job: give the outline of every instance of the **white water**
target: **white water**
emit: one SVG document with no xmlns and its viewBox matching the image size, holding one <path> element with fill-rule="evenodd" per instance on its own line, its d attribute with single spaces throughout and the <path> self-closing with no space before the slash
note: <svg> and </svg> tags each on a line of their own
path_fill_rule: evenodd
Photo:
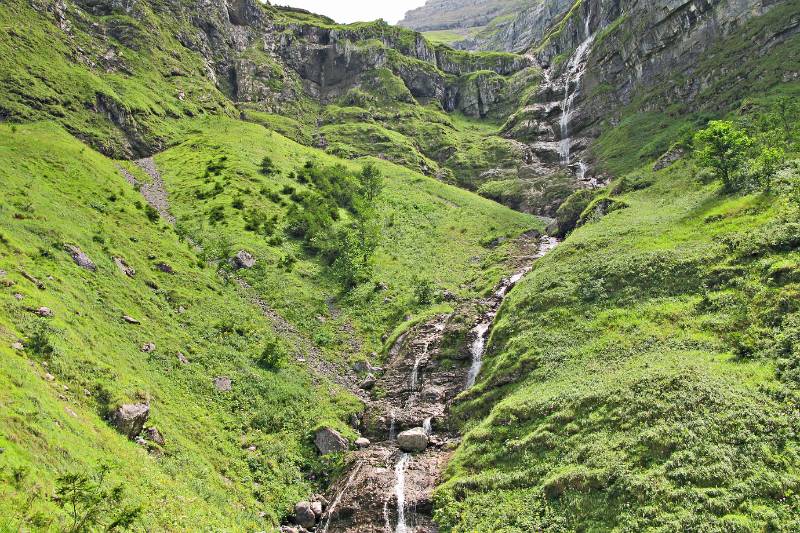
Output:
<svg viewBox="0 0 800 533">
<path fill-rule="evenodd" d="M 430 436 L 432 433 L 432 417 L 427 417 L 423 422 L 423 429 L 426 435 Z"/>
<path fill-rule="evenodd" d="M 391 441 L 397 440 L 396 439 L 396 416 L 394 411 L 393 409 L 390 415 L 389 439 Z"/>
<path fill-rule="evenodd" d="M 395 467 L 395 484 L 394 489 L 398 511 L 398 521 L 395 529 L 395 533 L 408 533 L 408 527 L 406 523 L 405 508 L 405 473 L 406 467 L 410 458 L 410 454 L 404 453 L 398 462 Z"/>
<path fill-rule="evenodd" d="M 474 385 L 482 367 L 482 358 L 485 347 L 487 334 L 492 322 L 480 322 L 473 330 L 475 338 L 470 348 L 472 359 L 472 364 L 469 371 L 467 379 L 466 387 L 470 388 Z"/>
<path fill-rule="evenodd" d="M 585 33 L 587 37 L 578 47 L 566 66 L 565 96 L 562 106 L 562 114 L 560 120 L 561 141 L 559 149 L 563 166 L 568 167 L 571 162 L 571 151 L 572 141 L 569 128 L 572 116 L 572 105 L 580 86 L 580 82 L 585 72 L 585 60 L 596 35 L 590 33 L 590 27 L 591 11 L 585 18 Z M 581 179 L 585 176 L 586 165 L 581 162 L 580 167 Z M 574 80 L 575 90 L 571 92 L 571 86 Z"/>
</svg>

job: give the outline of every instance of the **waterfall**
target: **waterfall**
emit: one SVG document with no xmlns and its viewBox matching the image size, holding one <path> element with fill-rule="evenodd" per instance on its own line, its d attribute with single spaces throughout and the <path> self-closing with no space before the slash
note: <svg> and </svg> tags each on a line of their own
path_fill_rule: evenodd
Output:
<svg viewBox="0 0 800 533">
<path fill-rule="evenodd" d="M 405 471 L 410 457 L 410 453 L 404 453 L 395 466 L 395 484 L 394 489 L 398 511 L 398 521 L 395 529 L 395 533 L 408 533 L 408 527 L 406 523 L 405 508 Z"/>
<path fill-rule="evenodd" d="M 394 410 L 392 410 L 390 416 L 389 436 L 389 440 L 392 441 L 396 440 L 396 415 Z"/>
<path fill-rule="evenodd" d="M 432 432 L 432 417 L 427 417 L 423 422 L 423 429 L 426 435 L 430 436 Z"/>
<path fill-rule="evenodd" d="M 482 366 L 482 358 L 485 347 L 487 334 L 491 326 L 491 322 L 480 322 L 473 330 L 476 336 L 470 348 L 472 359 L 472 364 L 469 371 L 467 379 L 466 387 L 471 388 L 475 383 Z"/>
<path fill-rule="evenodd" d="M 560 121 L 561 140 L 559 149 L 563 166 L 568 167 L 571 162 L 571 149 L 572 141 L 569 128 L 572 116 L 572 105 L 578 91 L 581 80 L 585 71 L 585 61 L 595 38 L 595 34 L 590 34 L 591 10 L 585 18 L 585 29 L 586 39 L 579 45 L 569 60 L 566 68 L 565 93 Z M 581 173 L 585 175 L 585 165 L 581 163 Z M 573 81 L 575 85 L 575 91 L 570 91 Z"/>
</svg>

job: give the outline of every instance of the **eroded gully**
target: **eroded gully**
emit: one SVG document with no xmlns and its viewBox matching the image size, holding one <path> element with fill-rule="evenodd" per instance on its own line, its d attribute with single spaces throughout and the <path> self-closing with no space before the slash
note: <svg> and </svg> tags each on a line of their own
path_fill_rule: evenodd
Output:
<svg viewBox="0 0 800 533">
<path fill-rule="evenodd" d="M 451 315 L 440 315 L 414 327 L 398 339 L 390 351 L 386 365 L 375 387 L 375 399 L 369 400 L 358 429 L 373 442 L 369 447 L 352 453 L 349 457 L 347 474 L 330 489 L 327 499 L 330 503 L 316 530 L 324 533 L 426 533 L 438 531 L 432 519 L 433 510 L 432 493 L 448 460 L 460 437 L 447 429 L 447 419 L 449 408 L 456 396 L 466 389 L 472 387 L 480 373 L 485 346 L 499 308 L 510 290 L 531 270 L 533 263 L 555 247 L 559 242 L 549 236 L 527 241 L 527 253 L 513 276 L 504 279 L 490 296 L 481 300 L 475 308 L 481 310 L 470 331 L 468 340 L 469 352 L 463 364 L 444 364 L 436 357 Z M 429 444 L 423 451 L 409 453 L 400 449 L 397 436 L 403 431 L 416 428 L 427 433 Z"/>
</svg>

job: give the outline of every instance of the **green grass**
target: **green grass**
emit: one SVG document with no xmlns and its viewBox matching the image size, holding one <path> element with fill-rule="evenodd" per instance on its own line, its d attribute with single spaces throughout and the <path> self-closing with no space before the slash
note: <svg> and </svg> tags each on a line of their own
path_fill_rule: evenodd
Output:
<svg viewBox="0 0 800 533">
<path fill-rule="evenodd" d="M 723 196 L 717 184 L 705 185 L 692 179 L 692 167 L 684 162 L 652 176 L 648 170 L 636 171 L 656 181 L 650 188 L 618 197 L 630 206 L 583 226 L 541 262 L 510 296 L 501 311 L 478 386 L 464 396 L 456 411 L 468 432 L 447 471 L 445 484 L 437 491 L 437 518 L 444 531 L 503 531 L 650 530 L 759 531 L 797 528 L 800 454 L 794 436 L 799 424 L 794 404 L 799 386 L 793 373 L 776 369 L 793 367 L 799 346 L 790 340 L 796 332 L 798 286 L 790 274 L 798 254 L 794 237 L 799 213 L 774 195 Z M 769 280 L 768 271 L 782 272 L 779 284 Z"/>
<path fill-rule="evenodd" d="M 431 31 L 423 32 L 423 34 L 431 43 L 440 43 L 450 45 L 465 39 L 467 35 L 451 30 L 439 30 L 435 31 Z"/>
<path fill-rule="evenodd" d="M 17 529 L 26 497 L 38 495 L 27 517 L 58 530 L 63 517 L 50 500 L 56 476 L 67 472 L 93 470 L 100 461 L 111 465 L 114 479 L 124 482 L 132 501 L 145 506 L 145 521 L 165 529 L 188 530 L 201 524 L 210 529 L 252 529 L 273 526 L 295 501 L 317 488 L 305 479 L 311 471 L 328 471 L 311 448 L 311 429 L 322 422 L 346 428 L 340 421 L 359 408 L 353 397 L 322 381 L 313 381 L 306 370 L 292 363 L 278 371 L 261 370 L 255 362 L 266 340 L 275 335 L 256 307 L 248 305 L 232 284 L 224 284 L 211 268 L 200 267 L 198 255 L 166 225 L 147 221 L 138 193 L 126 183 L 111 161 L 92 151 L 53 124 L 40 123 L 24 126 L 0 126 L 5 201 L 0 209 L 0 266 L 14 284 L 1 290 L 0 331 L 0 389 L 3 465 L 0 475 L 0 529 Z M 167 439 L 163 457 L 154 457 L 113 430 L 102 417 L 119 403 L 148 398 L 152 405 L 151 421 Z M 56 314 L 47 322 L 54 354 L 12 351 L 11 343 L 30 337 L 41 320 L 23 308 L 49 306 Z M 78 268 L 64 250 L 64 243 L 79 245 L 99 267 L 95 274 Z M 211 378 L 224 375 L 233 378 L 234 392 L 226 395 L 215 391 Z M 138 272 L 133 280 L 120 273 L 111 257 L 122 257 Z M 28 474 L 16 487 L 7 481 L 17 467 Z M 45 282 L 41 291 L 22 277 L 22 270 Z M 162 260 L 177 272 L 170 276 L 153 267 Z M 149 355 L 139 350 L 145 342 L 155 342 L 157 350 Z M 140 327 L 123 323 L 123 313 L 140 319 Z M 187 367 L 178 362 L 179 351 L 192 361 Z M 47 372 L 56 377 L 52 383 L 43 379 Z M 258 445 L 258 452 L 247 452 L 249 444 Z"/>
</svg>

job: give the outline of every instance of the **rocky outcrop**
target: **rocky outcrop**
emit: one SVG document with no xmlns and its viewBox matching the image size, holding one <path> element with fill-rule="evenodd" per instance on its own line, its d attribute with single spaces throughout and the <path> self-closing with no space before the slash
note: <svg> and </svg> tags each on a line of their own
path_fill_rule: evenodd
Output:
<svg viewBox="0 0 800 533">
<path fill-rule="evenodd" d="M 75 264 L 84 269 L 92 272 L 96 272 L 97 268 L 95 264 L 79 247 L 69 244 L 64 247 L 70 255 Z"/>
</svg>

